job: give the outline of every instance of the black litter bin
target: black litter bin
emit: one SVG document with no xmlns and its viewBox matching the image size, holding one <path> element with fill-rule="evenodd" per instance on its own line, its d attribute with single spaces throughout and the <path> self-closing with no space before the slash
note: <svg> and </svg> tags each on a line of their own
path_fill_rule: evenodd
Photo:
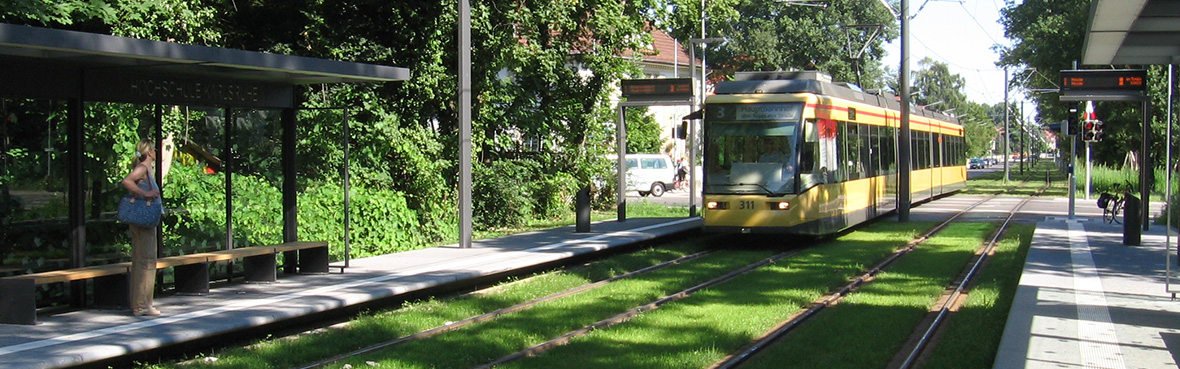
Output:
<svg viewBox="0 0 1180 369">
<path fill-rule="evenodd" d="M 1123 244 L 1130 246 L 1137 246 L 1141 244 L 1142 221 L 1141 216 L 1141 203 L 1140 199 L 1132 195 L 1128 194 L 1125 198 L 1123 213 L 1124 217 Z"/>
<path fill-rule="evenodd" d="M 590 232 L 590 217 L 591 213 L 590 204 L 590 186 L 586 186 L 579 190 L 576 196 L 576 226 L 575 233 L 581 233 Z"/>
</svg>

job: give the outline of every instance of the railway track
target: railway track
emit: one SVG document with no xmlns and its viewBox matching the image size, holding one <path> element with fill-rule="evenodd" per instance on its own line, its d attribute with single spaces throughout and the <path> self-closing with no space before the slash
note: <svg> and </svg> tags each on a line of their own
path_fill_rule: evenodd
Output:
<svg viewBox="0 0 1180 369">
<path fill-rule="evenodd" d="M 922 322 L 920 326 L 915 328 L 915 334 L 898 353 L 888 368 L 908 369 L 913 367 L 927 354 L 932 342 L 943 327 L 950 313 L 957 310 L 965 301 L 964 295 L 971 285 L 975 282 L 975 278 L 1008 230 L 1017 214 L 1033 197 L 1025 198 L 1011 210 L 1002 222 L 987 239 L 952 286 L 945 291 L 940 301 L 938 310 Z M 1038 194 L 1046 189 L 1042 188 Z"/>
<path fill-rule="evenodd" d="M 319 368 L 356 359 L 363 355 L 369 357 L 381 351 L 391 349 L 406 343 L 422 340 L 527 310 L 540 304 L 572 296 L 623 280 L 655 271 L 689 263 L 695 260 L 716 253 L 716 250 L 696 253 L 604 280 L 580 286 L 518 304 L 393 339 L 302 366 L 297 368 Z M 552 339 L 478 365 L 482 368 L 496 366 L 539 354 L 553 348 L 561 346 L 573 339 L 600 329 L 625 322 L 641 314 L 689 297 L 695 293 L 721 284 L 760 268 L 777 263 L 789 258 L 799 251 L 789 251 L 759 260 L 650 302 L 641 304 L 604 319 L 561 334 L 554 334 Z M 766 343 L 754 343 L 718 363 L 712 367 L 736 367 L 747 357 L 758 354 L 757 346 L 766 345 L 836 301 L 870 280 L 896 260 L 921 244 L 964 214 L 985 203 L 988 199 L 982 199 L 911 241 L 904 248 L 881 261 L 849 283 L 812 304 L 780 325 L 781 333 L 769 333 L 758 341 Z M 993 242 L 1002 235 L 996 233 L 991 236 Z M 788 286 L 784 288 L 810 288 L 805 286 Z M 917 344 L 919 354 L 923 344 Z M 1009 221 L 1016 210 L 1010 211 Z"/>
<path fill-rule="evenodd" d="M 915 334 L 895 356 L 888 367 L 905 369 L 912 368 L 924 355 L 949 314 L 964 302 L 963 295 L 986 260 L 1009 228 L 1018 211 L 1034 197 L 1030 196 L 1025 198 L 1010 210 L 1004 220 L 988 237 L 956 281 L 942 296 L 937 310 L 915 328 Z M 984 199 L 968 207 L 914 240 L 904 248 L 845 285 L 835 292 L 816 301 L 807 309 L 791 316 L 768 332 L 737 352 L 732 354 L 712 365 L 710 369 L 728 369 L 737 368 L 753 356 L 758 354 L 776 341 L 826 308 L 837 303 L 858 287 L 871 281 L 872 277 L 900 258 L 971 210 L 997 197 L 993 196 Z M 1047 187 L 1041 189 L 1038 194 L 1044 191 Z"/>
</svg>

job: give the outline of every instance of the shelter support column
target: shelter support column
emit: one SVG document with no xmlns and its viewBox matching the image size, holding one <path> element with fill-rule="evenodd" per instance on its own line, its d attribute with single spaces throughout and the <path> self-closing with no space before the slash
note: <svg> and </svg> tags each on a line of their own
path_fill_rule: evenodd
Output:
<svg viewBox="0 0 1180 369">
<path fill-rule="evenodd" d="M 67 100 L 67 134 L 68 186 L 68 218 L 69 228 L 70 268 L 86 267 L 86 252 L 85 205 L 84 196 L 86 179 L 84 161 L 84 100 L 79 96 Z M 86 302 L 86 286 L 85 281 L 75 281 L 70 283 L 70 302 L 72 306 L 84 306 Z"/>
<path fill-rule="evenodd" d="M 293 242 L 298 241 L 297 226 L 297 185 L 296 146 L 297 136 L 296 132 L 297 122 L 296 110 L 292 108 L 284 108 L 281 113 L 282 139 L 281 148 L 282 186 L 283 242 Z M 284 263 L 283 267 L 284 273 L 296 273 L 297 259 L 295 250 L 284 254 Z"/>
<path fill-rule="evenodd" d="M 1145 231 L 1149 230 L 1150 218 L 1150 198 L 1149 198 L 1154 172 L 1150 158 L 1151 137 L 1150 122 L 1150 100 L 1144 100 L 1142 104 L 1142 141 L 1139 159 L 1140 175 L 1140 197 L 1142 206 L 1140 208 L 1140 218 L 1142 221 L 1142 230 Z"/>
<path fill-rule="evenodd" d="M 625 117 L 625 108 L 621 103 L 618 108 L 617 138 L 616 138 L 618 150 L 617 165 L 617 186 L 616 190 L 617 220 L 621 222 L 626 220 L 626 200 L 625 196 L 626 186 L 626 161 L 625 157 L 627 149 L 626 140 Z"/>
</svg>

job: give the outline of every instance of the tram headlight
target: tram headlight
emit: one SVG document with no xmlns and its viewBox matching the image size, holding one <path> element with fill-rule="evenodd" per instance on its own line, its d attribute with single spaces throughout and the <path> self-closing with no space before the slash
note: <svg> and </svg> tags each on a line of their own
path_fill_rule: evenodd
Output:
<svg viewBox="0 0 1180 369">
<path fill-rule="evenodd" d="M 775 209 L 780 210 L 787 210 L 789 209 L 791 205 L 789 201 L 780 201 L 776 203 Z"/>
<path fill-rule="evenodd" d="M 719 210 L 728 209 L 728 202 L 709 201 L 705 204 L 707 209 L 715 210 Z"/>
</svg>

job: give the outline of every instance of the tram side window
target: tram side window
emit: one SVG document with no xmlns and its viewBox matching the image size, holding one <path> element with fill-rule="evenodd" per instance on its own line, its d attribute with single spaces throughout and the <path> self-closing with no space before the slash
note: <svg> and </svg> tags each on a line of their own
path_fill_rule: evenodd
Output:
<svg viewBox="0 0 1180 369">
<path fill-rule="evenodd" d="M 853 145 L 850 133 L 850 130 L 854 132 L 855 128 L 851 127 L 852 125 L 846 122 L 840 122 L 840 123 L 842 129 L 839 138 L 842 149 L 841 152 L 840 170 L 841 174 L 839 180 L 841 181 L 845 181 L 853 179 L 853 175 L 852 164 L 855 159 L 856 151 L 852 150 Z"/>
<path fill-rule="evenodd" d="M 816 122 L 812 121 L 807 121 L 804 126 L 804 141 L 800 148 L 800 159 L 798 168 L 800 175 L 800 185 L 799 190 L 803 191 L 815 185 L 823 182 L 823 178 L 820 176 L 821 170 L 821 163 L 817 160 L 819 149 L 820 151 Z"/>
<path fill-rule="evenodd" d="M 911 133 L 911 151 L 910 155 L 911 163 L 911 170 L 917 170 L 921 169 L 920 164 L 921 163 L 919 154 L 921 145 L 920 144 L 920 132 L 915 131 Z"/>
<path fill-rule="evenodd" d="M 965 142 L 964 137 L 956 137 L 956 141 L 958 145 L 958 150 L 955 157 L 956 159 L 956 165 L 961 166 L 966 165 L 966 159 Z"/>
<path fill-rule="evenodd" d="M 913 137 L 912 163 L 914 170 L 926 169 L 930 168 L 929 164 L 930 148 L 929 146 L 930 140 L 927 132 L 914 132 Z"/>
<path fill-rule="evenodd" d="M 859 124 L 851 123 L 841 122 L 846 127 L 843 135 L 845 146 L 844 152 L 846 156 L 842 163 L 844 174 L 845 172 L 844 180 L 853 180 L 863 178 L 863 165 Z"/>
<path fill-rule="evenodd" d="M 849 131 L 847 136 L 849 144 L 848 151 L 849 157 L 849 180 L 865 178 L 867 175 L 867 167 L 866 163 L 868 163 L 866 141 L 866 126 L 853 123 L 848 123 Z"/>
<path fill-rule="evenodd" d="M 925 169 L 929 168 L 929 160 L 928 156 L 929 150 L 929 141 L 927 137 L 925 137 L 925 133 L 919 133 L 919 148 L 916 153 L 916 155 L 919 161 L 917 168 L 921 169 Z"/>
<path fill-rule="evenodd" d="M 965 164 L 964 160 L 966 159 L 964 155 L 965 151 L 965 144 L 962 137 L 955 137 L 955 141 L 957 146 L 957 149 L 955 153 L 955 165 L 960 166 Z"/>
<path fill-rule="evenodd" d="M 879 131 L 881 134 L 881 148 L 880 155 L 884 174 L 892 174 L 896 173 L 897 163 L 895 162 L 896 154 L 896 147 L 895 143 L 896 137 L 894 128 L 886 126 L 881 128 Z"/>
<path fill-rule="evenodd" d="M 932 152 L 933 152 L 932 143 L 932 137 L 929 132 L 925 132 L 922 134 L 923 140 L 923 148 L 922 152 L 923 166 L 924 169 L 928 169 L 933 167 Z"/>
<path fill-rule="evenodd" d="M 956 150 L 956 145 L 953 136 L 943 134 L 943 138 L 944 142 L 943 149 L 943 166 L 954 166 L 954 153 Z"/>
<path fill-rule="evenodd" d="M 932 134 L 933 138 L 933 148 L 932 166 L 936 168 L 944 166 L 945 138 L 944 140 L 945 136 L 941 134 Z"/>
</svg>

